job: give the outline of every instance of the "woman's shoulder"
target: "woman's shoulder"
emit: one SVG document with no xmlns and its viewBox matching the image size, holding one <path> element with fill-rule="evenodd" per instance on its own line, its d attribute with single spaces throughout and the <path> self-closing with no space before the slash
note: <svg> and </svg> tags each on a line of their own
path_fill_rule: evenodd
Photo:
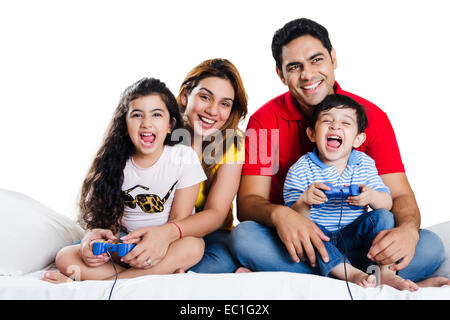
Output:
<svg viewBox="0 0 450 320">
<path fill-rule="evenodd" d="M 245 160 L 245 136 L 243 132 L 239 129 L 235 129 L 233 133 L 233 142 L 228 148 L 220 164 L 234 162 L 242 162 L 242 164 Z"/>
</svg>

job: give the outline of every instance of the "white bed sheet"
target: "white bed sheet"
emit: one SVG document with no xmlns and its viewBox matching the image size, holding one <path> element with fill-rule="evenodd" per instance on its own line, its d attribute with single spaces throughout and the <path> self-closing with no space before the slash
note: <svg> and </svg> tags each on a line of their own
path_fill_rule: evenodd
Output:
<svg viewBox="0 0 450 320">
<path fill-rule="evenodd" d="M 195 273 L 147 276 L 131 279 L 117 280 L 111 299 L 116 300 L 138 299 L 159 300 L 302 300 L 306 299 L 323 300 L 346 300 L 350 299 L 345 281 L 312 275 L 308 275 L 285 272 L 256 272 L 236 274 L 199 274 Z M 45 271 L 55 267 L 52 265 L 42 270 L 21 276 L 6 276 L 0 277 L 0 299 L 5 300 L 19 299 L 24 300 L 57 299 L 66 300 L 107 300 L 114 281 L 91 281 L 75 282 L 55 285 L 40 280 Z M 362 288 L 349 282 L 349 284 L 354 300 L 388 300 L 399 299 L 446 300 L 450 299 L 450 286 L 444 286 L 440 288 L 420 288 L 417 292 L 401 291 L 385 285 L 374 288 Z"/>
</svg>

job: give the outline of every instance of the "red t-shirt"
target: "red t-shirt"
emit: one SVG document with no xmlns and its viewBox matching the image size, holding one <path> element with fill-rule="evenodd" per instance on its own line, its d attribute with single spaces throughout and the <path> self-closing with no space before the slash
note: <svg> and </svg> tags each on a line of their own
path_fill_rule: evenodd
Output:
<svg viewBox="0 0 450 320">
<path fill-rule="evenodd" d="M 246 160 L 242 171 L 242 175 L 255 175 L 272 176 L 272 180 L 269 200 L 274 203 L 283 204 L 283 187 L 285 178 L 289 169 L 301 156 L 314 149 L 314 144 L 309 141 L 306 132 L 309 122 L 302 115 L 293 96 L 289 91 L 266 103 L 251 116 L 248 123 L 246 133 Z M 342 90 L 339 85 L 335 82 L 335 93 L 349 96 L 366 108 L 365 109 L 368 120 L 368 125 L 365 131 L 367 137 L 365 141 L 357 150 L 364 152 L 375 160 L 376 166 L 380 175 L 399 172 L 405 172 L 394 131 L 386 113 L 374 104 L 358 96 Z"/>
</svg>

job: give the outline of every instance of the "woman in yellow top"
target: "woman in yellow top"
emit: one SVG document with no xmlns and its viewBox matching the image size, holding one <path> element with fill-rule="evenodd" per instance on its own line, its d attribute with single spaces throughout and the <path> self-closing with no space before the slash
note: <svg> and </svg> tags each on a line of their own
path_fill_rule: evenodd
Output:
<svg viewBox="0 0 450 320">
<path fill-rule="evenodd" d="M 205 251 L 202 260 L 189 270 L 205 273 L 222 273 L 235 271 L 239 266 L 232 257 L 228 248 L 228 237 L 233 225 L 232 203 L 239 186 L 242 166 L 245 157 L 244 142 L 244 135 L 238 128 L 239 122 L 244 119 L 247 113 L 247 96 L 239 72 L 232 63 L 224 59 L 211 59 L 201 63 L 190 71 L 182 83 L 177 99 L 186 127 L 192 136 L 191 145 L 201 160 L 203 168 L 208 179 L 202 183 L 196 204 L 196 214 L 177 222 L 182 234 L 197 237 L 203 237 L 205 244 Z"/>
</svg>

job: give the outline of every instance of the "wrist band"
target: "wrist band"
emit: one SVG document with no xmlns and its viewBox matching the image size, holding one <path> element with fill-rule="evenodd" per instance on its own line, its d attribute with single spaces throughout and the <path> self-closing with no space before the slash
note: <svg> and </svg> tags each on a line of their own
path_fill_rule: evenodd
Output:
<svg viewBox="0 0 450 320">
<path fill-rule="evenodd" d="M 179 236 L 180 234 L 179 239 L 183 238 L 182 237 L 182 233 L 181 229 L 178 224 L 172 221 L 168 222 L 171 223 L 175 225 L 178 229 L 179 231 Z"/>
</svg>

